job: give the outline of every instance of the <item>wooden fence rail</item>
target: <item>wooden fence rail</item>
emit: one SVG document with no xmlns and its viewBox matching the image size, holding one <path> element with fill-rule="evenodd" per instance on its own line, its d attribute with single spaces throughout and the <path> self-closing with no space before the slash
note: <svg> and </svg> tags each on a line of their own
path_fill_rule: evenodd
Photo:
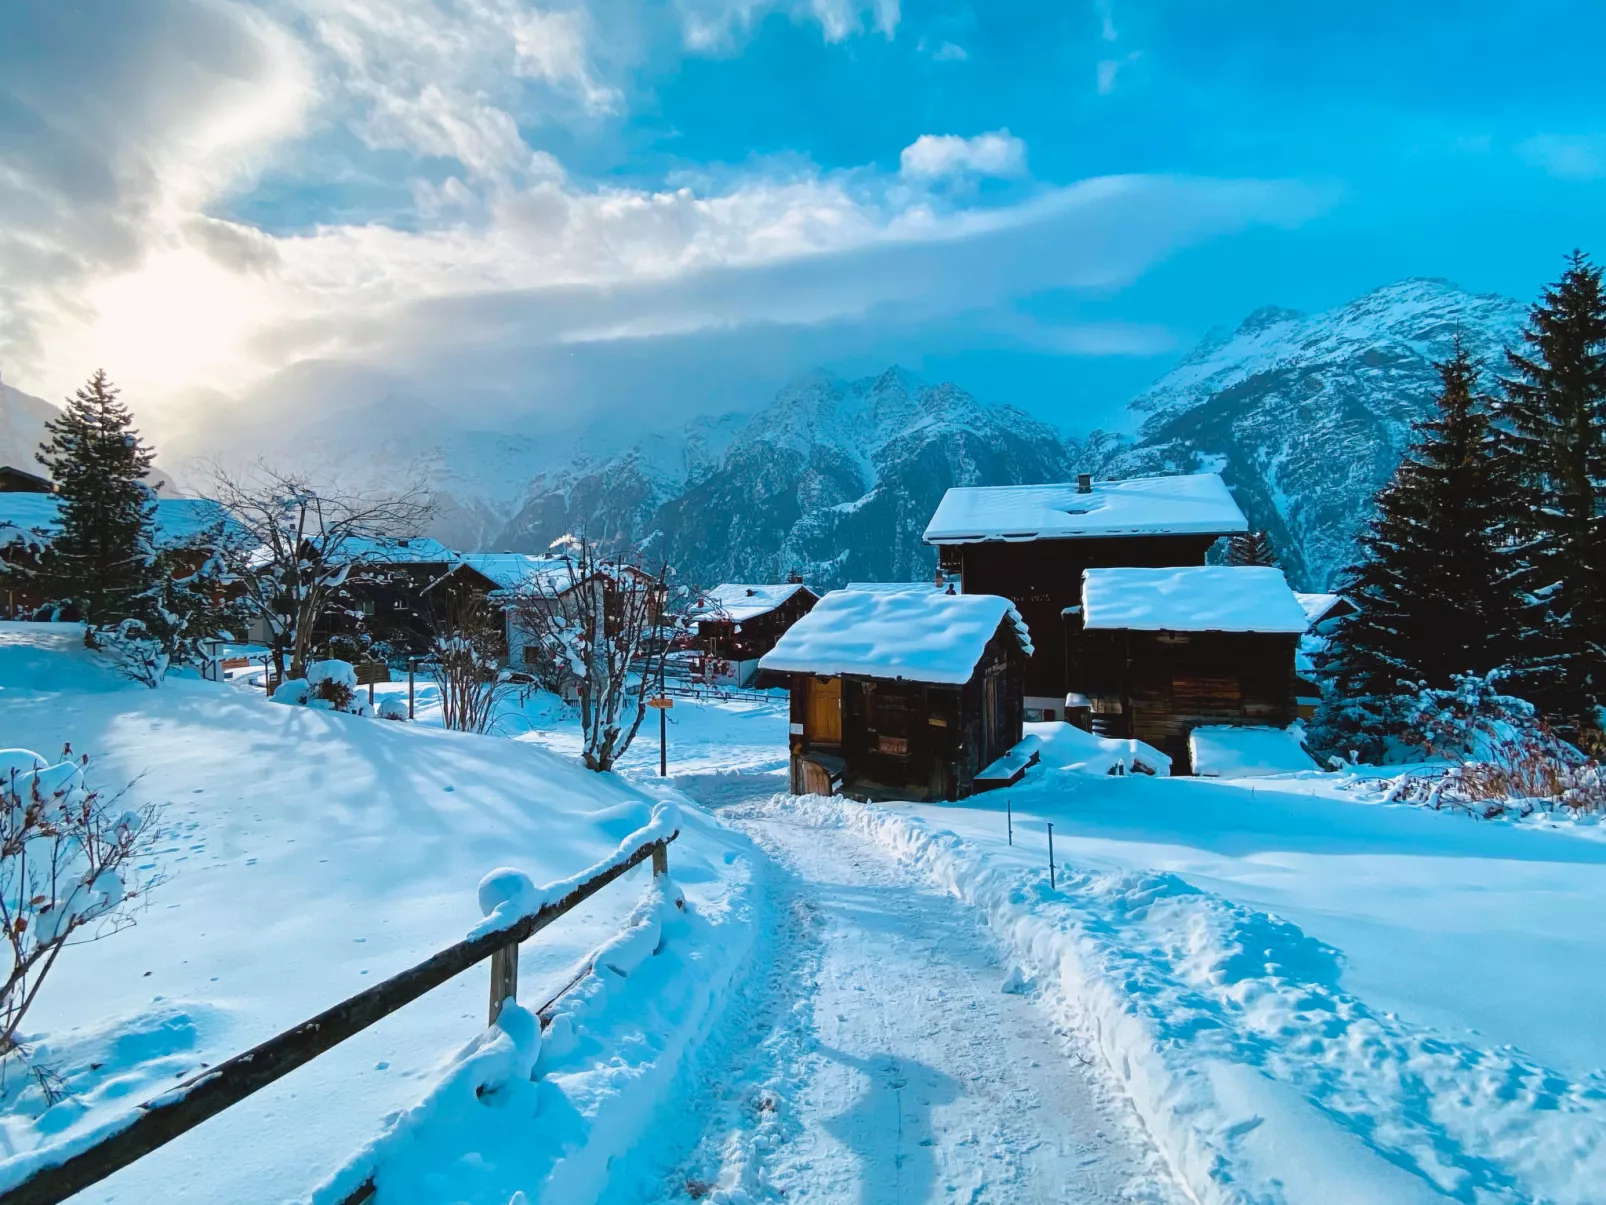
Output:
<svg viewBox="0 0 1606 1205">
<path fill-rule="evenodd" d="M 652 859 L 654 876 L 667 873 L 667 845 L 678 837 L 679 830 L 642 845 L 625 858 L 574 887 L 570 892 L 509 926 L 454 945 L 245 1052 L 196 1075 L 137 1108 L 128 1124 L 58 1163 L 41 1167 L 0 1197 L 0 1205 L 56 1205 L 160 1147 L 486 959 L 492 959 L 489 1017 L 493 1024 L 506 999 L 516 997 L 518 945 L 642 862 Z"/>
</svg>

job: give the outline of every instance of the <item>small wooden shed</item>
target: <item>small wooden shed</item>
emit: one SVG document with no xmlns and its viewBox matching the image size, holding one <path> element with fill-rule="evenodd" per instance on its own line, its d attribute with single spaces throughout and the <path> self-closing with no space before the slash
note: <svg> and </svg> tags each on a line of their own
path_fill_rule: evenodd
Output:
<svg viewBox="0 0 1606 1205">
<path fill-rule="evenodd" d="M 958 800 L 986 787 L 981 774 L 1022 740 L 1023 673 L 1032 648 L 1026 626 L 1007 598 L 936 592 L 831 592 L 787 631 L 759 664 L 763 671 L 786 675 L 789 684 L 792 789 L 796 793 L 841 793 L 863 799 Z"/>
<path fill-rule="evenodd" d="M 744 684 L 753 678 L 758 659 L 771 650 L 783 634 L 819 601 L 818 596 L 799 581 L 777 584 L 722 583 L 700 596 L 693 614 L 697 627 L 698 645 L 706 658 L 725 667 L 722 676 Z"/>
<path fill-rule="evenodd" d="M 1279 569 L 1266 567 L 1191 566 L 1176 568 L 1104 568 L 1085 571 L 1081 606 L 1068 612 L 1068 670 L 1073 690 L 1087 699 L 1092 730 L 1101 735 L 1142 740 L 1171 755 L 1175 767 L 1189 766 L 1189 734 L 1199 725 L 1241 724 L 1287 726 L 1296 718 L 1295 653 L 1309 620 Z"/>
</svg>

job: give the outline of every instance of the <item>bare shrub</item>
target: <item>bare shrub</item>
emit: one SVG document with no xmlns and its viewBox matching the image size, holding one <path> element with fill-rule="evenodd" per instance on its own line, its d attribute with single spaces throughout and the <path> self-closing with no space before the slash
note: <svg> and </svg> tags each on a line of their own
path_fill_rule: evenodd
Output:
<svg viewBox="0 0 1606 1205">
<path fill-rule="evenodd" d="M 609 771 L 630 746 L 645 716 L 647 697 L 663 689 L 665 662 L 675 634 L 684 629 L 684 619 L 668 612 L 668 569 L 650 570 L 628 558 L 604 556 L 585 538 L 567 537 L 554 545 L 561 568 L 537 577 L 510 601 L 515 621 L 530 636 L 526 654 L 543 683 L 576 700 L 581 716 L 584 764 L 595 771 Z"/>
<path fill-rule="evenodd" d="M 498 705 L 513 688 L 498 666 L 504 642 L 502 612 L 483 595 L 469 590 L 444 593 L 435 621 L 438 634 L 429 667 L 440 693 L 443 727 L 459 731 L 487 733 L 495 722 Z"/>
<path fill-rule="evenodd" d="M 1413 702 L 1406 738 L 1431 756 L 1450 763 L 1442 769 L 1408 771 L 1389 784 L 1386 799 L 1417 803 L 1437 809 L 1455 809 L 1485 818 L 1541 812 L 1606 813 L 1606 765 L 1560 737 L 1526 700 L 1500 693 L 1496 675 L 1458 677 L 1450 690 L 1423 690 Z"/>
<path fill-rule="evenodd" d="M 120 796 L 108 800 L 85 784 L 86 758 L 74 762 L 69 746 L 56 766 L 25 750 L 6 751 L 0 764 L 0 918 L 13 958 L 0 999 L 0 1054 L 16 1048 L 17 1032 L 64 947 L 104 937 L 132 924 L 131 903 L 160 882 L 159 874 L 129 871 L 148 857 L 157 838 L 158 813 L 152 804 L 133 810 L 118 807 Z"/>
</svg>

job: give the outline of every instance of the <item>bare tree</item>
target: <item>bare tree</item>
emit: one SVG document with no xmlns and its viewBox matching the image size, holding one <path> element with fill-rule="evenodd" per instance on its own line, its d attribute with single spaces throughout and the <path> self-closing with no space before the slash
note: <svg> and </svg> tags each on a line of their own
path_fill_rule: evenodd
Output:
<svg viewBox="0 0 1606 1205">
<path fill-rule="evenodd" d="M 128 811 L 86 787 L 83 770 L 88 758 L 73 762 L 69 747 L 56 766 L 23 749 L 0 752 L 0 920 L 14 959 L 0 996 L 0 1055 L 15 1049 L 17 1031 L 64 946 L 101 937 L 132 924 L 129 904 L 160 881 L 160 874 L 132 869 L 147 862 L 158 836 L 156 809 L 151 805 Z"/>
<path fill-rule="evenodd" d="M 222 554 L 233 579 L 240 585 L 246 610 L 266 628 L 278 677 L 302 677 L 317 623 L 350 575 L 384 562 L 386 542 L 418 535 L 432 510 L 427 494 L 417 490 L 392 493 L 319 487 L 306 477 L 260 464 L 241 476 L 214 467 L 211 499 L 225 510 L 232 522 Z"/>
<path fill-rule="evenodd" d="M 509 599 L 514 621 L 528 636 L 526 657 L 543 681 L 567 685 L 577 697 L 583 733 L 583 758 L 587 768 L 607 772 L 628 749 L 644 719 L 647 698 L 663 688 L 665 659 L 674 632 L 685 620 L 668 612 L 668 568 L 653 572 L 629 558 L 604 556 L 586 538 L 567 537 L 553 545 L 558 567 L 537 576 Z"/>
<path fill-rule="evenodd" d="M 504 645 L 503 612 L 481 592 L 459 588 L 439 589 L 434 621 L 437 634 L 429 668 L 440 692 L 444 728 L 483 734 L 495 723 L 497 706 L 513 689 L 500 670 L 499 661 Z"/>
</svg>

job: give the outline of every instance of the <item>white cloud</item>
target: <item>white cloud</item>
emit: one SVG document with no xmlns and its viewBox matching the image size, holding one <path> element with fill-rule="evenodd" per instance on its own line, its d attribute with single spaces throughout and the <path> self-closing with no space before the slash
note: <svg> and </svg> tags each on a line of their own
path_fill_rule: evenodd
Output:
<svg viewBox="0 0 1606 1205">
<path fill-rule="evenodd" d="M 965 61 L 969 59 L 969 54 L 963 47 L 951 41 L 944 41 L 931 52 L 934 61 L 941 62 L 952 62 Z"/>
<path fill-rule="evenodd" d="M 900 153 L 900 171 L 907 179 L 932 180 L 953 176 L 976 176 L 1002 178 L 1021 176 L 1026 172 L 1026 143 L 1002 129 L 968 138 L 956 135 L 922 135 Z"/>
<path fill-rule="evenodd" d="M 1115 89 L 1121 69 L 1135 62 L 1141 57 L 1140 52 L 1132 52 L 1121 58 L 1102 60 L 1097 65 L 1097 91 L 1099 95 L 1110 95 Z"/>
<path fill-rule="evenodd" d="M 899 0 L 678 0 L 686 46 L 701 52 L 730 50 L 767 12 L 778 10 L 788 13 L 795 21 L 811 20 L 819 24 L 826 41 L 837 43 L 870 29 L 890 39 L 895 35 L 901 16 Z"/>
<path fill-rule="evenodd" d="M 1524 160 L 1559 178 L 1575 180 L 1591 180 L 1606 177 L 1606 136 L 1596 134 L 1569 136 L 1546 134 L 1533 137 L 1520 144 L 1517 150 Z"/>
</svg>

